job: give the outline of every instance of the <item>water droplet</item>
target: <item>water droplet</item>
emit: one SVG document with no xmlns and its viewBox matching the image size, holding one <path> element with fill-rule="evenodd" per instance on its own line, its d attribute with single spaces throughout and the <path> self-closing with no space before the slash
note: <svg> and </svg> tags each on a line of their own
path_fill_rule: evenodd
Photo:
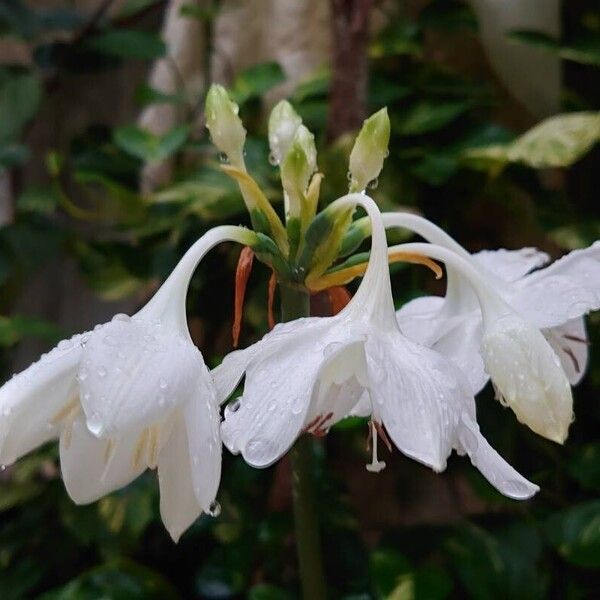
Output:
<svg viewBox="0 0 600 600">
<path fill-rule="evenodd" d="M 112 321 L 115 321 L 128 322 L 132 319 L 127 315 L 123 313 L 117 313 L 112 319 Z"/>
<path fill-rule="evenodd" d="M 208 509 L 207 514 L 208 514 L 213 517 L 217 517 L 220 515 L 221 511 L 221 507 L 218 501 L 213 501 L 210 505 Z"/>
<path fill-rule="evenodd" d="M 387 149 L 384 154 L 384 158 L 388 158 L 390 153 L 389 149 Z"/>
<path fill-rule="evenodd" d="M 275 154 L 274 153 L 270 153 L 268 158 L 269 162 L 272 166 L 276 166 L 280 163 L 279 162 Z"/>
<path fill-rule="evenodd" d="M 98 324 L 96 325 L 95 325 L 93 330 L 96 331 L 100 330 L 103 326 L 102 324 Z"/>
<path fill-rule="evenodd" d="M 234 413 L 238 411 L 241 405 L 241 401 L 238 397 L 236 399 L 227 405 L 228 411 L 232 413 Z"/>
<path fill-rule="evenodd" d="M 57 348 L 60 350 L 66 350 L 72 348 L 72 342 L 69 340 L 62 340 L 58 343 Z"/>
<path fill-rule="evenodd" d="M 219 155 L 219 161 L 222 163 L 228 163 L 228 159 L 227 154 L 223 153 L 225 152 L 220 152 Z"/>
<path fill-rule="evenodd" d="M 100 377 L 104 377 L 108 374 L 106 368 L 102 367 L 102 366 L 98 368 L 97 372 Z"/>
<path fill-rule="evenodd" d="M 160 379 L 159 384 L 160 389 L 163 390 L 167 389 L 168 385 L 168 382 L 164 379 Z"/>
<path fill-rule="evenodd" d="M 80 344 L 83 348 L 87 343 L 89 340 L 90 335 L 89 334 L 85 334 L 81 337 Z"/>
<path fill-rule="evenodd" d="M 375 189 L 377 188 L 379 183 L 378 178 L 375 178 L 368 183 L 367 188 L 370 189 Z"/>
<path fill-rule="evenodd" d="M 347 179 L 350 183 L 352 181 L 353 177 L 351 171 L 348 171 L 346 177 L 347 175 Z"/>
<path fill-rule="evenodd" d="M 7 467 L 5 464 L 1 464 L 3 465 L 0 465 L 0 471 L 5 471 Z"/>
<path fill-rule="evenodd" d="M 86 368 L 82 367 L 79 371 L 77 375 L 77 377 L 78 381 L 82 382 L 86 380 L 88 376 L 88 373 Z"/>
</svg>

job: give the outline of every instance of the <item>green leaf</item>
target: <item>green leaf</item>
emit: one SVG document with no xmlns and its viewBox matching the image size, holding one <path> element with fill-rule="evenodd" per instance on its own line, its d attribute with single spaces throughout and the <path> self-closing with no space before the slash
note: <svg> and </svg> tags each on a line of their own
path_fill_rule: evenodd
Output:
<svg viewBox="0 0 600 600">
<path fill-rule="evenodd" d="M 37 186 L 32 186 L 23 191 L 17 199 L 16 206 L 19 211 L 42 214 L 48 215 L 54 212 L 58 204 L 58 198 L 54 189 Z"/>
<path fill-rule="evenodd" d="M 114 132 L 114 142 L 118 146 L 125 152 L 146 162 L 158 162 L 167 158 L 176 152 L 186 142 L 189 132 L 189 128 L 184 125 L 175 128 L 163 136 L 158 136 L 144 129 L 134 125 L 128 125 L 116 129 Z"/>
<path fill-rule="evenodd" d="M 577 566 L 589 568 L 600 568 L 600 500 L 596 500 L 574 506 L 552 517 L 546 522 L 545 531 L 550 542 L 565 560 Z"/>
<path fill-rule="evenodd" d="M 260 584 L 250 588 L 248 595 L 248 600 L 291 600 L 292 596 L 288 592 L 281 588 L 268 584 Z"/>
<path fill-rule="evenodd" d="M 542 122 L 509 144 L 499 144 L 466 151 L 463 156 L 468 163 L 476 168 L 493 169 L 499 170 L 507 163 L 519 163 L 534 168 L 544 168 L 567 167 L 573 164 L 589 151 L 600 140 L 600 112 L 581 112 L 555 116 Z"/>
<path fill-rule="evenodd" d="M 144 106 L 152 104 L 180 104 L 183 100 L 180 94 L 166 94 L 146 84 L 142 84 L 136 91 L 135 96 L 135 100 L 139 105 Z"/>
<path fill-rule="evenodd" d="M 400 583 L 400 578 L 410 570 L 410 566 L 407 558 L 396 550 L 391 548 L 380 548 L 371 554 L 370 559 L 370 566 L 371 578 L 375 589 L 381 597 L 385 597 L 392 593 Z"/>
<path fill-rule="evenodd" d="M 27 146 L 20 144 L 8 144 L 0 146 L 0 169 L 8 169 L 23 163 L 29 158 L 30 154 L 29 148 Z"/>
<path fill-rule="evenodd" d="M 595 34 L 584 35 L 568 44 L 562 43 L 547 34 L 535 31 L 525 30 L 510 31 L 509 37 L 515 41 L 525 43 L 532 46 L 556 53 L 562 58 L 576 62 L 593 65 L 600 65 L 600 40 L 597 33 Z"/>
<path fill-rule="evenodd" d="M 166 52 L 166 47 L 164 43 L 157 35 L 143 31 L 129 30 L 114 30 L 96 35 L 85 42 L 85 46 L 89 49 L 111 56 L 122 58 L 129 58 L 150 60 L 154 60 L 163 56 Z"/>
<path fill-rule="evenodd" d="M 547 578 L 543 574 L 540 563 L 542 547 L 540 538 L 536 530 L 521 523 L 516 523 L 496 534 L 471 524 L 462 527 L 448 539 L 446 548 L 453 566 L 462 584 L 466 589 L 470 597 L 477 599 L 498 598 L 519 598 L 540 599 L 545 597 Z"/>
<path fill-rule="evenodd" d="M 586 489 L 600 491 L 600 442 L 594 442 L 576 448 L 574 454 L 569 461 L 568 466 L 569 473 L 573 477 Z"/>
<path fill-rule="evenodd" d="M 60 328 L 53 324 L 37 318 L 18 315 L 14 315 L 10 317 L 0 316 L 0 347 L 10 347 L 27 337 L 36 337 L 54 342 L 59 340 L 62 336 L 63 332 Z"/>
<path fill-rule="evenodd" d="M 279 64 L 275 62 L 267 62 L 248 68 L 237 76 L 229 92 L 232 99 L 240 105 L 251 99 L 261 97 L 267 92 L 277 85 L 283 83 L 286 79 L 285 73 Z"/>
<path fill-rule="evenodd" d="M 163 578 L 161 574 L 147 567 L 123 559 L 116 562 L 97 567 L 81 575 L 63 587 L 39 596 L 39 600 L 77 600 L 85 598 L 101 598 L 113 600 L 174 600 L 180 597 L 167 580 Z"/>
<path fill-rule="evenodd" d="M 34 75 L 28 74 L 11 75 L 5 72 L 0 72 L 0 143 L 14 140 L 21 135 L 22 129 L 37 112 L 42 96 L 42 89 L 39 81 Z"/>
<path fill-rule="evenodd" d="M 462 101 L 440 102 L 429 100 L 423 100 L 411 106 L 406 112 L 394 125 L 392 129 L 396 132 L 405 135 L 418 135 L 427 133 L 438 130 L 448 125 L 468 110 L 470 106 L 470 101 Z"/>
</svg>

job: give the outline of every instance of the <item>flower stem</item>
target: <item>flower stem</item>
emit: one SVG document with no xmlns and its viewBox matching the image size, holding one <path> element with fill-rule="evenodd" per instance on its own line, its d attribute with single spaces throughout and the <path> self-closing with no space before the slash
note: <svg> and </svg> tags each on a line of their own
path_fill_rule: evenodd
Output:
<svg viewBox="0 0 600 600">
<path fill-rule="evenodd" d="M 315 497 L 314 461 L 312 439 L 306 435 L 302 435 L 296 442 L 290 453 L 292 468 L 294 520 L 300 575 L 304 600 L 320 600 L 326 598 L 326 586 L 322 561 L 321 543 Z M 310 315 L 310 295 L 305 291 L 281 285 L 281 314 L 283 322 Z"/>
</svg>

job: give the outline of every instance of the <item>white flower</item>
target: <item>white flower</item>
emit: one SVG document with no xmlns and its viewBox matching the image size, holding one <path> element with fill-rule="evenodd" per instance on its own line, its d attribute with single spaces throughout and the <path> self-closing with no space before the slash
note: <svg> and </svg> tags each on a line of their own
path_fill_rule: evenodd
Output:
<svg viewBox="0 0 600 600">
<path fill-rule="evenodd" d="M 218 407 L 212 379 L 200 353 L 190 338 L 185 318 L 185 297 L 189 280 L 197 263 L 212 246 L 221 241 L 243 237 L 238 228 L 222 227 L 210 231 L 192 247 L 150 302 L 134 316 L 117 315 L 109 322 L 58 344 L 53 350 L 0 388 L 0 463 L 9 464 L 47 441 L 59 438 L 61 467 L 66 489 L 76 504 L 89 503 L 127 484 L 148 468 L 157 468 L 161 492 L 161 516 L 175 541 L 203 510 L 210 511 L 216 495 L 220 478 L 221 454 Z"/>
<path fill-rule="evenodd" d="M 439 354 L 404 337 L 397 326 L 391 293 L 385 236 L 378 211 L 372 200 L 361 194 L 352 194 L 337 201 L 337 206 L 363 204 L 373 223 L 373 243 L 368 269 L 356 295 L 343 311 L 334 317 L 301 319 L 278 326 L 252 347 L 229 354 L 213 373 L 220 400 L 227 399 L 245 373 L 244 394 L 226 407 L 222 431 L 223 441 L 232 452 L 241 452 L 248 464 L 259 467 L 269 466 L 286 452 L 303 430 L 319 435 L 324 434 L 332 424 L 350 413 L 366 389 L 369 395 L 372 430 L 386 438 L 386 431 L 401 452 L 439 471 L 443 470 L 452 449 L 468 454 L 489 481 L 503 493 L 514 498 L 528 498 L 539 489 L 519 475 L 485 441 L 476 422 L 474 398 L 460 370 Z M 377 457 L 377 435 L 373 435 L 373 460 L 368 468 L 376 472 L 385 466 Z"/>
<path fill-rule="evenodd" d="M 588 248 L 574 251 L 545 268 L 534 271 L 548 262 L 549 256 L 535 249 L 484 251 L 471 255 L 444 232 L 422 217 L 405 213 L 387 213 L 382 216 L 387 226 L 407 227 L 432 242 L 455 251 L 477 268 L 488 284 L 509 305 L 531 324 L 540 329 L 556 353 L 571 384 L 575 385 L 583 377 L 587 363 L 588 345 L 583 316 L 587 313 L 600 308 L 600 241 Z M 476 299 L 470 287 L 449 268 L 446 298 L 424 297 L 411 301 L 398 311 L 398 320 L 402 330 L 411 338 L 432 347 L 455 360 L 468 376 L 476 393 L 484 386 L 488 378 L 478 351 L 481 338 L 481 317 Z"/>
<path fill-rule="evenodd" d="M 447 249 L 433 244 L 413 243 L 393 247 L 390 251 L 418 252 L 445 262 L 453 279 L 449 284 L 449 297 L 442 306 L 432 306 L 432 299 L 426 300 L 429 320 L 425 309 L 417 319 L 413 311 L 412 320 L 401 314 L 400 324 L 412 327 L 412 337 L 419 335 L 419 325 L 427 325 L 428 344 L 445 354 L 464 369 L 471 377 L 471 386 L 486 377 L 480 377 L 479 372 L 487 372 L 491 378 L 500 400 L 514 411 L 518 419 L 537 433 L 557 442 L 564 443 L 572 417 L 572 396 L 569 382 L 558 357 L 535 324 L 524 318 L 499 295 L 489 277 L 485 276 L 470 261 Z M 481 310 L 474 309 L 471 303 L 474 294 Z M 455 293 L 462 278 L 465 292 Z M 460 349 L 461 344 L 473 345 L 476 350 Z"/>
</svg>

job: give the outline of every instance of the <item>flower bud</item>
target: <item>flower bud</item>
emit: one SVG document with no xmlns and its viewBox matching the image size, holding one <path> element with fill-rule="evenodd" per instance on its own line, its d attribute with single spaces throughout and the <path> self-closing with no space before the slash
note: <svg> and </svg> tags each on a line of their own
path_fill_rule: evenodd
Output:
<svg viewBox="0 0 600 600">
<path fill-rule="evenodd" d="M 291 145 L 281 164 L 281 173 L 282 185 L 289 198 L 289 211 L 291 216 L 299 216 L 302 210 L 303 198 L 312 175 L 316 169 L 316 149 L 314 141 L 314 135 L 303 125 L 299 125 Z"/>
<path fill-rule="evenodd" d="M 213 83 L 210 88 L 206 98 L 205 109 L 206 123 L 211 135 L 212 140 L 216 147 L 227 156 L 231 164 L 241 169 L 244 164 L 243 151 L 246 135 L 246 131 L 238 114 L 239 108 L 237 104 L 230 99 L 224 87 Z"/>
<path fill-rule="evenodd" d="M 268 134 L 272 160 L 273 164 L 279 165 L 286 155 L 291 144 L 298 129 L 302 123 L 302 119 L 295 111 L 289 102 L 282 100 L 272 109 L 269 119 L 268 130 Z"/>
<path fill-rule="evenodd" d="M 384 160 L 388 153 L 388 147 L 390 135 L 390 123 L 387 108 L 383 108 L 364 121 L 363 125 L 356 139 L 350 156 L 349 165 L 350 192 L 360 192 L 366 189 L 370 181 L 376 180 L 382 169 Z"/>
</svg>

